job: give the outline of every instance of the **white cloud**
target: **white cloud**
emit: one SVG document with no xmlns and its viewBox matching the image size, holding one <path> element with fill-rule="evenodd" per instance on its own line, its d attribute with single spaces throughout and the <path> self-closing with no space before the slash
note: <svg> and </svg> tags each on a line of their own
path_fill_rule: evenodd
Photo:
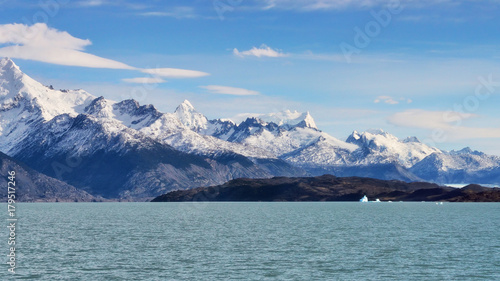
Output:
<svg viewBox="0 0 500 281">
<path fill-rule="evenodd" d="M 60 65 L 75 66 L 94 68 L 125 69 L 136 69 L 123 63 L 78 51 L 66 49 L 42 48 L 30 46 L 8 46 L 0 49 L 0 56 L 5 57 L 18 58 L 22 59 L 38 61 Z"/>
<path fill-rule="evenodd" d="M 394 99 L 393 97 L 389 96 L 378 96 L 374 101 L 374 103 L 378 103 L 382 102 L 393 105 L 398 104 L 401 102 L 404 102 L 408 104 L 413 102 L 412 101 L 412 100 L 408 98 L 404 98 Z"/>
<path fill-rule="evenodd" d="M 108 6 L 125 8 L 135 10 L 143 10 L 151 7 L 149 6 L 151 5 L 145 4 L 148 2 L 141 3 L 124 0 L 113 0 L 115 1 L 107 0 L 83 0 L 79 1 L 74 1 L 76 2 L 71 1 L 73 5 L 71 5 L 71 7 L 82 8 L 80 7 L 87 8 L 96 8 L 104 6 Z M 40 5 L 42 5 L 43 1 L 42 1 Z M 46 1 L 49 2 L 50 4 L 50 1 Z"/>
<path fill-rule="evenodd" d="M 254 47 L 249 50 L 240 52 L 238 49 L 234 48 L 233 50 L 233 54 L 240 57 L 250 56 L 261 57 L 285 57 L 289 55 L 283 53 L 279 50 L 275 50 L 264 44 L 259 47 L 260 48 Z"/>
<path fill-rule="evenodd" d="M 419 109 L 413 109 L 400 112 L 396 113 L 388 118 L 389 123 L 399 126 L 403 127 L 407 127 L 429 129 L 442 128 L 440 129 L 449 128 L 454 123 L 459 120 L 463 120 L 468 119 L 474 117 L 474 115 L 469 113 L 461 113 L 450 111 L 449 112 L 443 111 L 431 111 Z"/>
<path fill-rule="evenodd" d="M 459 1 L 443 0 L 423 0 L 419 1 L 409 0 L 401 0 L 397 1 L 391 0 L 262 0 L 262 9 L 266 10 L 271 9 L 296 10 L 305 11 L 328 10 L 338 10 L 350 8 L 372 8 L 378 6 L 389 6 L 396 7 L 393 5 L 399 5 L 421 7 L 443 4 L 455 4 Z"/>
<path fill-rule="evenodd" d="M 50 28 L 44 23 L 38 23 L 31 26 L 20 24 L 10 24 L 0 25 L 0 44 L 9 45 L 0 48 L 0 56 L 38 61 L 63 65 L 99 68 L 124 69 L 136 69 L 120 62 L 100 57 L 83 52 L 86 47 L 92 44 L 90 40 L 85 40 L 73 37 L 69 33 Z"/>
<path fill-rule="evenodd" d="M 123 82 L 130 83 L 147 84 L 152 84 L 163 83 L 167 82 L 164 79 L 156 77 L 139 77 L 137 78 L 132 78 L 122 79 Z"/>
<path fill-rule="evenodd" d="M 500 128 L 490 128 L 468 127 L 463 125 L 464 121 L 478 116 L 474 114 L 451 111 L 430 111 L 418 109 L 413 109 L 394 114 L 387 119 L 388 122 L 392 124 L 400 127 L 415 128 L 431 130 L 439 130 L 443 133 L 439 138 L 451 139 L 455 140 L 464 139 L 499 138 L 500 138 Z"/>
<path fill-rule="evenodd" d="M 171 68 L 156 68 L 152 69 L 142 69 L 141 71 L 144 73 L 151 74 L 157 76 L 169 78 L 194 78 L 206 76 L 210 75 L 209 73 L 198 71 L 181 69 Z"/>
<path fill-rule="evenodd" d="M 256 91 L 249 90 L 241 88 L 230 87 L 226 86 L 213 85 L 210 85 L 206 86 L 199 86 L 199 87 L 207 90 L 212 93 L 217 94 L 233 95 L 240 96 L 260 95 L 260 93 Z"/>
<path fill-rule="evenodd" d="M 372 7 L 379 4 L 383 2 L 389 2 L 389 0 L 384 1 L 384 0 L 331 0 L 264 0 L 264 9 L 270 9 L 275 8 L 279 9 L 302 10 L 310 11 L 315 10 L 322 10 L 343 9 L 351 6 L 360 7 Z"/>
<path fill-rule="evenodd" d="M 346 57 L 342 54 L 316 54 L 310 51 L 300 54 L 294 54 L 290 55 L 294 58 L 299 59 L 309 60 L 320 61 L 341 62 L 346 62 Z"/>
<path fill-rule="evenodd" d="M 196 13 L 193 7 L 182 6 L 180 7 L 173 7 L 171 8 L 167 11 L 154 11 L 139 13 L 139 15 L 149 17 L 170 17 L 178 19 L 192 19 L 200 17 Z"/>
<path fill-rule="evenodd" d="M 204 72 L 191 70 L 169 68 L 143 69 L 130 66 L 121 62 L 101 57 L 84 52 L 84 48 L 92 44 L 90 40 L 77 38 L 64 31 L 60 31 L 53 28 L 49 28 L 45 23 L 38 23 L 31 26 L 20 24 L 10 24 L 0 25 L 0 47 L 0 57 L 7 57 L 38 61 L 60 65 L 75 66 L 94 68 L 102 68 L 135 70 L 150 74 L 156 77 L 181 78 L 194 78 L 210 75 Z M 122 80 L 131 83 L 158 83 L 152 78 L 145 80 L 141 78 L 135 78 L 137 82 L 131 82 L 135 80 Z M 156 78 L 156 81 L 164 81 L 160 78 Z"/>
<path fill-rule="evenodd" d="M 88 0 L 84 1 L 81 1 L 77 2 L 78 5 L 84 7 L 95 7 L 102 6 L 108 4 L 108 1 L 98 0 Z"/>
</svg>

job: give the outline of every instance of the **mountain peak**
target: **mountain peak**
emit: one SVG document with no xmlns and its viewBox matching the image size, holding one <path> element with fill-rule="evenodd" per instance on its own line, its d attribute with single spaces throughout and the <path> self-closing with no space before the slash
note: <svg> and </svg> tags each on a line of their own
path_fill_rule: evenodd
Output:
<svg viewBox="0 0 500 281">
<path fill-rule="evenodd" d="M 450 151 L 450 154 L 455 155 L 465 155 L 467 154 L 472 155 L 484 155 L 484 153 L 474 150 L 473 151 L 470 147 L 466 147 L 462 149 L 457 151 L 454 150 Z"/>
<path fill-rule="evenodd" d="M 193 105 L 186 99 L 176 108 L 175 112 L 182 111 L 191 111 L 191 112 L 195 111 L 195 109 Z"/>
<path fill-rule="evenodd" d="M 404 142 L 402 143 L 420 143 L 420 140 L 415 136 L 410 136 L 412 137 L 408 137 L 402 141 Z"/>
<path fill-rule="evenodd" d="M 0 60 L 0 79 L 2 79 L 8 81 L 19 80 L 23 78 L 24 74 L 16 64 L 9 58 L 5 57 Z"/>
<path fill-rule="evenodd" d="M 5 57 L 0 60 L 0 69 L 14 69 L 12 68 L 19 70 L 19 67 L 10 59 L 11 58 Z"/>
<path fill-rule="evenodd" d="M 369 129 L 365 131 L 365 133 L 369 133 L 373 135 L 385 135 L 389 134 L 382 129 Z"/>
<path fill-rule="evenodd" d="M 307 127 L 317 129 L 315 122 L 312 116 L 307 112 L 301 113 L 297 111 L 284 110 L 280 112 L 258 115 L 257 118 L 268 123 L 273 123 L 279 126 L 287 125 L 297 127 Z"/>
<path fill-rule="evenodd" d="M 364 145 L 362 144 L 366 141 L 366 137 L 365 133 L 360 133 L 356 130 L 354 130 L 351 134 L 346 140 L 347 144 L 348 143 L 359 145 Z"/>
<path fill-rule="evenodd" d="M 309 111 L 307 111 L 303 121 L 304 121 L 307 127 L 313 128 L 317 129 L 317 127 L 313 118 L 310 114 Z"/>
<path fill-rule="evenodd" d="M 464 154 L 468 153 L 472 153 L 473 151 L 470 147 L 466 147 L 460 150 L 456 152 L 459 153 L 464 153 Z"/>
<path fill-rule="evenodd" d="M 351 135 L 350 135 L 346 141 L 346 142 L 353 143 L 354 143 L 361 138 L 361 136 L 357 130 L 354 130 Z"/>
<path fill-rule="evenodd" d="M 202 114 L 197 112 L 192 104 L 188 100 L 184 100 L 176 109 L 174 113 L 181 122 L 181 123 L 192 130 L 197 132 L 207 127 L 208 119 Z"/>
<path fill-rule="evenodd" d="M 400 141 L 396 137 L 386 132 L 381 129 L 369 129 L 364 132 L 360 133 L 355 131 L 347 138 L 346 142 L 355 144 L 363 146 L 380 147 L 391 147 L 395 145 Z"/>
<path fill-rule="evenodd" d="M 84 91 L 58 91 L 43 85 L 22 72 L 18 66 L 9 58 L 2 58 L 0 61 L 0 106 L 6 108 L 21 108 L 28 111 L 35 107 L 40 113 L 42 118 L 47 121 L 58 115 L 66 113 L 76 117 L 95 97 Z M 30 105 L 24 109 L 22 105 Z"/>
<path fill-rule="evenodd" d="M 98 117 L 106 117 L 108 118 L 112 116 L 112 107 L 109 106 L 109 102 L 102 96 L 100 96 L 92 101 L 89 105 L 85 107 L 84 111 L 88 114 L 97 116 Z"/>
</svg>

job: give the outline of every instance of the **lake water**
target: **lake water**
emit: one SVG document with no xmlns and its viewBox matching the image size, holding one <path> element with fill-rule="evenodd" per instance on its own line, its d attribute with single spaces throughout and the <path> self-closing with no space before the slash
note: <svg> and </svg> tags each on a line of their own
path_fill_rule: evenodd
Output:
<svg viewBox="0 0 500 281">
<path fill-rule="evenodd" d="M 4 264 L 0 280 L 320 280 L 500 280 L 500 203 L 446 203 L 440 206 L 433 203 L 33 203 L 15 205 L 18 218 L 16 233 L 17 274 L 13 275 L 7 272 L 8 266 Z M 2 251 L 6 262 L 8 253 L 7 230 L 4 226 Z M 4 203 L 2 209 L 7 220 L 7 207 Z"/>
</svg>

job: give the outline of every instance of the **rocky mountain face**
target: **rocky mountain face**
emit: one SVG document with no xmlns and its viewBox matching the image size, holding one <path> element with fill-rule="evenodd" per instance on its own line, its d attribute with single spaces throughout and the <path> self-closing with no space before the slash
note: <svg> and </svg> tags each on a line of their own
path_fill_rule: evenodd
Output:
<svg viewBox="0 0 500 281">
<path fill-rule="evenodd" d="M 59 180 L 49 177 L 30 168 L 25 164 L 18 161 L 0 152 L 0 185 L 5 188 L 0 189 L 0 195 L 2 202 L 7 202 L 8 188 L 7 190 L 9 172 L 14 171 L 15 175 L 14 179 L 15 185 L 15 198 L 16 202 L 90 202 L 101 201 L 104 199 L 91 195 L 86 192 Z"/>
<path fill-rule="evenodd" d="M 345 142 L 319 130 L 310 114 L 288 111 L 250 117 L 239 124 L 227 119 L 210 120 L 196 110 L 189 101 L 185 101 L 172 113 L 162 113 L 152 105 L 140 105 L 137 101 L 129 100 L 117 102 L 94 96 L 82 90 L 56 90 L 43 85 L 26 75 L 8 58 L 0 60 L 0 150 L 14 159 L 27 163 L 31 168 L 48 176 L 56 178 L 96 196 L 115 198 L 144 200 L 175 189 L 186 189 L 220 184 L 235 178 L 268 178 L 276 176 L 302 176 L 332 173 L 338 176 L 360 176 L 408 181 L 424 180 L 442 183 L 456 183 L 471 182 L 495 184 L 500 182 L 500 157 L 487 155 L 470 150 L 446 152 L 426 145 L 414 137 L 401 140 L 384 131 L 354 132 Z"/>
</svg>

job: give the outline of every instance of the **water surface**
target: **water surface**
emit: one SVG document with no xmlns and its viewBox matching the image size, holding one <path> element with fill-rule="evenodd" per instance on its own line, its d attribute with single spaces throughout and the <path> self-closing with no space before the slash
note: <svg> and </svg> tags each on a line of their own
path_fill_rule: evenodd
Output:
<svg viewBox="0 0 500 281">
<path fill-rule="evenodd" d="M 17 204 L 18 223 L 17 238 L 18 265 L 16 278 L 20 280 L 265 280 L 500 280 L 500 203 L 447 203 L 440 205 L 432 203 L 33 203 L 29 204 Z M 1 281 L 11 277 L 6 265 L 0 274 Z M 7 231 L 3 231 L 3 252 L 7 255 Z"/>
</svg>

